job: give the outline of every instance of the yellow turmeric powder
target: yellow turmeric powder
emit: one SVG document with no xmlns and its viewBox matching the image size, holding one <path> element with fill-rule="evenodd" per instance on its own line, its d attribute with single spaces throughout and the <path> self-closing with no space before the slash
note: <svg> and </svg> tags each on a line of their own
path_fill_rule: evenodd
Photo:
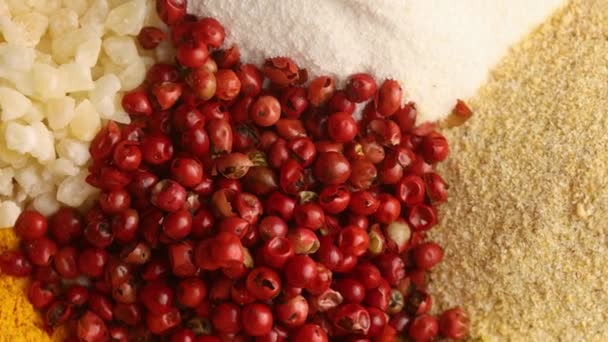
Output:
<svg viewBox="0 0 608 342">
<path fill-rule="evenodd" d="M 42 329 L 43 325 L 40 315 L 36 312 L 28 301 L 26 294 L 28 279 L 19 279 L 0 274 L 0 342 L 36 342 L 61 341 L 63 336 L 62 331 L 58 330 L 51 337 Z M 0 252 L 15 248 L 18 244 L 18 240 L 12 229 L 0 229 Z"/>
</svg>

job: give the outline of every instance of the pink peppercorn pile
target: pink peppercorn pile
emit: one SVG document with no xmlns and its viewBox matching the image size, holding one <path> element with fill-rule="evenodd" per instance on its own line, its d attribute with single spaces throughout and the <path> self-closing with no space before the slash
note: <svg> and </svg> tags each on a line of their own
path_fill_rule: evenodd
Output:
<svg viewBox="0 0 608 342">
<path fill-rule="evenodd" d="M 0 254 L 0 269 L 8 275 L 32 278 L 27 294 L 34 307 L 42 312 L 48 329 L 66 324 L 74 342 L 167 340 L 173 342 L 199 341 L 394 341 L 402 334 L 414 341 L 430 341 L 439 336 L 456 339 L 466 338 L 471 321 L 461 308 L 451 309 L 437 317 L 431 314 L 432 298 L 426 290 L 426 275 L 443 257 L 442 247 L 426 239 L 426 232 L 437 223 L 437 206 L 447 199 L 447 186 L 434 167 L 448 156 L 448 143 L 432 124 L 416 125 L 416 108 L 412 102 L 402 106 L 403 88 L 390 78 L 379 84 L 369 73 L 352 74 L 344 89 L 337 89 L 334 78 L 321 75 L 309 81 L 307 73 L 288 57 L 269 58 L 261 67 L 241 62 L 237 44 L 223 49 L 224 27 L 214 19 L 188 16 L 184 0 L 157 0 L 158 15 L 171 27 L 170 35 L 152 27 L 143 28 L 137 39 L 148 50 L 169 38 L 176 48 L 176 64 L 154 64 L 148 71 L 145 83 L 123 96 L 122 106 L 131 116 L 132 124 L 122 126 L 110 121 L 97 135 L 89 148 L 93 160 L 87 182 L 101 190 L 97 205 L 83 216 L 73 209 L 63 208 L 48 219 L 33 211 L 24 211 L 14 227 L 22 241 L 20 250 Z M 357 104 L 364 104 L 361 119 L 353 117 Z"/>
</svg>

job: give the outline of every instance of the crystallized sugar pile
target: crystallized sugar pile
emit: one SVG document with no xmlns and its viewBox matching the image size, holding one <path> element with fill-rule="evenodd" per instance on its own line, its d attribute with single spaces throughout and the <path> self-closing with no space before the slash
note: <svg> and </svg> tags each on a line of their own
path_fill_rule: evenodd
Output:
<svg viewBox="0 0 608 342">
<path fill-rule="evenodd" d="M 280 55 L 290 56 L 314 75 L 333 74 L 343 79 L 354 72 L 370 72 L 379 78 L 392 77 L 401 82 L 409 99 L 417 102 L 422 120 L 435 120 L 448 114 L 458 98 L 467 98 L 473 95 L 486 77 L 488 70 L 496 64 L 509 47 L 561 4 L 563 0 L 356 0 L 325 0 L 321 1 L 299 0 L 269 1 L 215 0 L 189 1 L 189 12 L 204 16 L 214 16 L 224 24 L 230 34 L 229 41 L 237 42 L 246 61 L 261 63 L 266 57 Z"/>
</svg>

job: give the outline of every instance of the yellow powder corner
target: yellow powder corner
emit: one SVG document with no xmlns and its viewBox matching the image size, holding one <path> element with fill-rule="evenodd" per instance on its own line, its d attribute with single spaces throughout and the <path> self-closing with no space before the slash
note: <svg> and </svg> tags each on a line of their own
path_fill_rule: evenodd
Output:
<svg viewBox="0 0 608 342">
<path fill-rule="evenodd" d="M 40 316 L 33 308 L 25 295 L 28 282 L 27 279 L 20 279 L 9 277 L 4 275 L 0 275 L 0 342 L 31 342 L 60 341 L 62 333 L 58 330 L 52 337 L 42 330 L 42 321 Z M 12 229 L 0 229 L 0 252 L 15 248 L 18 244 L 18 240 Z"/>
</svg>

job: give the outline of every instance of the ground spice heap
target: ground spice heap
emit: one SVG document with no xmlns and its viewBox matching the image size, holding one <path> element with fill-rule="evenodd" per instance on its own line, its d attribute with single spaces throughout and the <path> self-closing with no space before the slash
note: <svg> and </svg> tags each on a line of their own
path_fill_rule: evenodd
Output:
<svg viewBox="0 0 608 342">
<path fill-rule="evenodd" d="M 465 126 L 448 132 L 453 149 L 450 160 L 442 169 L 450 185 L 450 199 L 443 212 L 442 226 L 434 231 L 433 238 L 446 248 L 446 258 L 434 274 L 432 284 L 441 307 L 462 302 L 472 315 L 473 335 L 493 340 L 563 341 L 606 341 L 608 337 L 608 257 L 607 220 L 608 216 L 608 98 L 608 1 L 575 0 L 514 50 L 495 71 L 491 80 L 472 103 L 475 115 Z"/>
</svg>

